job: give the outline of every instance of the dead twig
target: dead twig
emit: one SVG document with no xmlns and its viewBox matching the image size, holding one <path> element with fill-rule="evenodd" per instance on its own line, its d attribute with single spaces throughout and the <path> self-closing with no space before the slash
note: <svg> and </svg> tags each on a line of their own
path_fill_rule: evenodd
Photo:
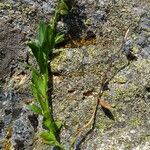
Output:
<svg viewBox="0 0 150 150">
<path fill-rule="evenodd" d="M 96 105 L 93 113 L 91 118 L 88 122 L 88 123 L 85 124 L 82 128 L 78 130 L 75 136 L 72 140 L 71 142 L 71 146 L 73 146 L 76 141 L 77 138 L 81 135 L 82 131 L 84 131 L 87 127 L 91 125 L 91 130 L 93 130 L 95 126 L 96 116 L 98 108 L 99 103 L 99 99 L 97 99 Z M 76 148 L 77 150 L 77 146 L 78 148 L 81 143 L 82 143 L 83 139 L 77 144 Z M 93 124 L 92 122 L 93 120 Z"/>
</svg>

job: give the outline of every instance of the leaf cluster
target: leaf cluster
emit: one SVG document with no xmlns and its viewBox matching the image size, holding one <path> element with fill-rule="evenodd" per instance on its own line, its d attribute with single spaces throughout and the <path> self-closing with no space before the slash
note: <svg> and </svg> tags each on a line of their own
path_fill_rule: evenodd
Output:
<svg viewBox="0 0 150 150">
<path fill-rule="evenodd" d="M 28 108 L 37 114 L 43 116 L 43 125 L 46 129 L 47 130 L 41 133 L 41 137 L 44 139 L 45 143 L 59 147 L 60 149 L 64 149 L 63 148 L 58 139 L 58 134 L 62 125 L 63 124 L 59 121 L 55 121 L 52 114 L 53 110 L 52 105 L 49 101 L 50 99 L 48 93 L 49 89 L 49 68 L 50 62 L 49 58 L 51 58 L 50 55 L 52 55 L 55 45 L 64 40 L 64 35 L 56 32 L 56 28 L 58 20 L 60 15 L 64 15 L 68 14 L 68 7 L 64 0 L 59 0 L 59 2 L 56 8 L 54 17 L 53 17 L 51 22 L 49 24 L 42 22 L 40 22 L 38 31 L 38 35 L 36 39 L 36 40 L 29 42 L 28 45 L 30 48 L 35 58 L 39 68 L 37 69 L 32 68 L 32 86 L 31 84 L 32 89 L 32 93 L 34 97 L 34 103 L 30 105 L 28 105 Z"/>
</svg>

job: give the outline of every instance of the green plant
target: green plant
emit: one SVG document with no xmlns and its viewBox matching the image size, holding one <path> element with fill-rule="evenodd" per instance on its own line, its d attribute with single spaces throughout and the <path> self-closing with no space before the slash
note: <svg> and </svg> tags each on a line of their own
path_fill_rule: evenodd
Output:
<svg viewBox="0 0 150 150">
<path fill-rule="evenodd" d="M 51 75 L 50 64 L 52 57 L 53 50 L 56 44 L 64 40 L 64 35 L 56 32 L 57 23 L 60 16 L 61 15 L 66 15 L 68 12 L 68 7 L 64 1 L 65 0 L 59 0 L 59 2 L 56 8 L 54 16 L 50 22 L 49 24 L 42 22 L 39 24 L 38 35 L 37 39 L 28 43 L 29 48 L 30 47 L 39 67 L 39 69 L 34 69 L 32 66 L 32 86 L 31 84 L 32 89 L 32 93 L 34 97 L 34 103 L 30 105 L 28 105 L 28 108 L 33 111 L 33 112 L 43 116 L 43 123 L 42 121 L 43 126 L 46 130 L 41 133 L 41 137 L 44 139 L 45 143 L 55 146 L 60 149 L 64 149 L 61 143 L 60 142 L 59 135 L 62 124 L 61 122 L 54 119 L 53 115 L 53 111 L 51 95 L 49 94 L 50 88 L 50 84 L 52 84 L 50 78 Z"/>
</svg>

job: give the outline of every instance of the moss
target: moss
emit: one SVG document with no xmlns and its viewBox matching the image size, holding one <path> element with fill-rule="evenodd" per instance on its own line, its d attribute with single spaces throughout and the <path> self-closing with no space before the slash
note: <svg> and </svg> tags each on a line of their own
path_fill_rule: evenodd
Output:
<svg viewBox="0 0 150 150">
<path fill-rule="evenodd" d="M 135 53 L 135 54 L 139 52 L 139 48 L 136 46 L 135 45 L 132 49 L 133 53 Z"/>
<path fill-rule="evenodd" d="M 137 127 L 137 126 L 141 125 L 141 120 L 137 117 L 133 117 L 130 122 L 133 127 Z"/>
<path fill-rule="evenodd" d="M 84 56 L 80 49 L 76 48 L 78 49 L 74 49 L 74 54 L 72 60 L 72 64 L 75 65 L 79 63 L 80 61 L 81 63 L 81 59 L 82 60 Z"/>
<path fill-rule="evenodd" d="M 104 116 L 102 117 L 99 118 L 101 119 L 98 119 L 96 126 L 101 132 L 103 132 L 108 129 L 114 125 L 115 121 L 111 120 Z"/>
<path fill-rule="evenodd" d="M 19 7 L 19 9 L 22 13 L 23 15 L 27 15 L 33 12 L 35 8 L 24 6 L 26 5 L 23 5 Z"/>
<path fill-rule="evenodd" d="M 124 144 L 126 144 L 125 147 L 127 149 L 132 149 L 132 142 L 127 141 L 129 142 Z"/>
<path fill-rule="evenodd" d="M 125 90 L 120 88 L 117 88 L 115 91 L 115 95 L 114 99 L 119 100 L 124 98 L 123 94 L 124 95 L 125 94 Z"/>
<path fill-rule="evenodd" d="M 12 6 L 8 3 L 4 3 L 0 2 L 0 10 L 3 9 L 10 9 L 11 7 Z"/>
<path fill-rule="evenodd" d="M 92 20 L 90 19 L 86 19 L 84 22 L 85 25 L 92 25 Z"/>
<path fill-rule="evenodd" d="M 132 84 L 130 84 L 128 88 L 123 88 L 125 87 L 122 88 L 120 87 L 115 90 L 115 97 L 113 97 L 117 100 L 122 99 L 129 97 L 131 98 L 131 97 L 135 95 L 136 92 L 137 94 L 138 88 L 136 85 Z"/>
<path fill-rule="evenodd" d="M 145 135 L 144 138 L 145 141 L 150 141 L 150 135 Z"/>
<path fill-rule="evenodd" d="M 88 54 L 92 57 L 96 57 L 98 52 L 97 51 L 95 47 L 93 46 L 94 47 L 89 47 L 87 50 Z"/>
<path fill-rule="evenodd" d="M 103 96 L 105 98 L 109 97 L 110 96 L 110 92 L 108 91 L 104 91 Z"/>
<path fill-rule="evenodd" d="M 139 87 L 133 84 L 131 84 L 125 91 L 125 95 L 126 97 L 130 97 L 130 98 L 135 95 L 136 92 L 137 94 L 138 90 Z"/>
<path fill-rule="evenodd" d="M 56 71 L 59 65 L 61 65 L 65 62 L 66 58 L 66 51 L 64 49 L 59 53 L 61 54 L 54 59 L 53 60 L 51 63 L 52 71 Z"/>
<path fill-rule="evenodd" d="M 114 83 L 123 84 L 127 82 L 127 78 L 123 76 L 118 76 L 120 75 L 116 76 L 115 76 L 113 81 Z"/>
<path fill-rule="evenodd" d="M 145 59 L 142 59 L 141 61 L 134 63 L 135 67 L 136 65 L 137 71 L 141 72 L 141 69 L 142 71 L 144 67 L 145 69 L 145 65 L 146 67 L 149 63 L 149 60 Z"/>
<path fill-rule="evenodd" d="M 116 62 L 115 68 L 118 68 L 119 69 L 127 65 L 128 64 L 128 60 L 124 57 L 117 63 Z"/>
</svg>

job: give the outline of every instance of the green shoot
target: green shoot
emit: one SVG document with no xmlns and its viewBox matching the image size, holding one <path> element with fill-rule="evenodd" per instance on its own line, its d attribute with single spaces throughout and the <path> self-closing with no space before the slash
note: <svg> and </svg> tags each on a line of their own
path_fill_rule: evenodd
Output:
<svg viewBox="0 0 150 150">
<path fill-rule="evenodd" d="M 45 142 L 46 143 L 55 146 L 60 149 L 64 149 L 60 142 L 59 137 L 59 133 L 62 126 L 62 122 L 54 120 L 53 116 L 53 112 L 52 101 L 49 95 L 49 85 L 51 84 L 49 80 L 50 72 L 50 64 L 51 60 L 50 59 L 54 49 L 55 45 L 64 40 L 64 35 L 56 32 L 57 23 L 60 16 L 60 15 L 64 15 L 68 14 L 68 7 L 64 0 L 59 0 L 59 2 L 56 8 L 55 14 L 52 20 L 49 24 L 43 23 L 45 22 L 40 22 L 38 31 L 38 35 L 37 39 L 33 41 L 28 43 L 29 48 L 30 47 L 35 58 L 39 68 L 37 69 L 33 69 L 32 67 L 32 86 L 31 84 L 32 89 L 32 93 L 34 97 L 34 104 L 29 105 L 28 108 L 37 114 L 43 116 L 43 120 L 42 124 L 46 130 L 41 133 L 41 136 Z"/>
</svg>

